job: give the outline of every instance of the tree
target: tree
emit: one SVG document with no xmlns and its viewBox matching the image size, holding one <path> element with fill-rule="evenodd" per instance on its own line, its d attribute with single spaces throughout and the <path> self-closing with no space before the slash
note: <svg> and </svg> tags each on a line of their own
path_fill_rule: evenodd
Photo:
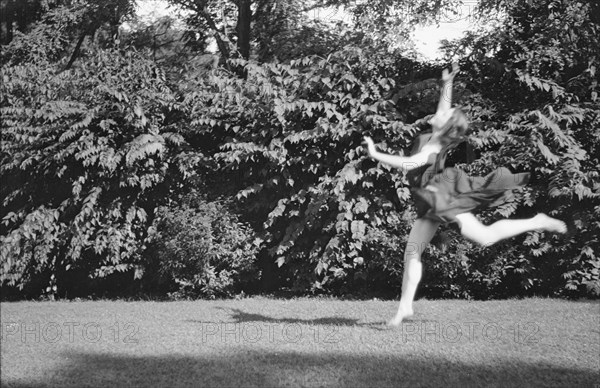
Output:
<svg viewBox="0 0 600 388">
<path fill-rule="evenodd" d="M 26 32 L 26 29 L 34 22 L 39 19 L 45 8 L 40 0 L 7 0 L 0 3 L 0 32 L 1 36 L 0 40 L 0 44 L 4 45 L 9 43 L 13 38 L 15 30 L 20 31 L 22 33 Z"/>
<path fill-rule="evenodd" d="M 192 12 L 187 22 L 199 32 L 211 31 L 223 59 L 234 58 L 250 59 L 252 52 L 252 42 L 256 48 L 255 53 L 260 62 L 274 59 L 287 60 L 303 55 L 328 54 L 361 36 L 369 38 L 362 45 L 385 45 L 389 47 L 403 47 L 407 45 L 410 33 L 416 24 L 436 21 L 446 9 L 451 9 L 461 2 L 457 0 L 429 1 L 386 0 L 350 2 L 343 0 L 297 0 L 291 1 L 273 0 L 170 0 L 170 2 Z M 336 9 L 352 17 L 352 24 L 344 26 L 343 22 L 332 23 L 326 18 L 311 18 L 307 12 L 322 10 L 330 12 Z"/>
<path fill-rule="evenodd" d="M 232 52 L 236 50 L 234 45 L 230 39 L 235 37 L 237 41 L 238 52 L 240 53 L 246 49 L 246 42 L 249 42 L 249 37 L 240 35 L 249 33 L 249 22 L 251 15 L 248 11 L 249 1 L 245 0 L 238 5 L 226 0 L 170 0 L 171 3 L 181 7 L 186 10 L 191 11 L 192 15 L 188 17 L 188 23 L 201 32 L 210 31 L 217 44 L 222 57 L 226 60 L 232 56 Z M 235 24 L 230 20 L 234 18 L 238 21 Z"/>
<path fill-rule="evenodd" d="M 70 52 L 69 58 L 62 70 L 70 69 L 79 55 L 86 37 L 95 38 L 97 43 L 102 46 L 113 44 L 118 37 L 118 29 L 122 22 L 127 18 L 132 16 L 134 11 L 134 0 L 103 0 L 97 1 L 77 0 L 70 2 L 57 2 L 50 6 L 40 7 L 40 19 L 30 26 L 30 31 L 26 34 L 22 34 L 15 40 L 14 38 L 3 50 L 1 62 L 11 64 L 46 61 L 53 62 L 61 60 Z"/>
</svg>

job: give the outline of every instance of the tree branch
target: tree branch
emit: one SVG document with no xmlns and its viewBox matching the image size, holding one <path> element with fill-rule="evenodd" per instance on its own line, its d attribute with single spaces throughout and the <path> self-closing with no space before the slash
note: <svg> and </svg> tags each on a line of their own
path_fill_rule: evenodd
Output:
<svg viewBox="0 0 600 388">
<path fill-rule="evenodd" d="M 70 69 L 74 63 L 79 54 L 82 44 L 84 40 L 87 35 L 93 35 L 97 27 L 96 23 L 91 25 L 91 26 L 84 30 L 79 38 L 77 43 L 69 60 L 69 61 L 65 67 L 62 71 L 65 71 Z"/>
<path fill-rule="evenodd" d="M 221 35 L 221 32 L 216 25 L 216 24 L 211 16 L 208 12 L 205 7 L 198 10 L 199 14 L 203 17 L 208 24 L 210 28 L 214 31 L 214 36 L 217 42 L 217 47 L 218 45 L 219 50 L 225 59 L 228 59 L 230 56 L 230 52 L 229 48 L 227 44 L 223 39 Z"/>
</svg>

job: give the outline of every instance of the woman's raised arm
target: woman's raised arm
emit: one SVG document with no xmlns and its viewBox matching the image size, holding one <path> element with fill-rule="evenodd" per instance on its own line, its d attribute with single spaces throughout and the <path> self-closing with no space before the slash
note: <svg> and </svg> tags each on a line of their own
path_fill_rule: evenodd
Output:
<svg viewBox="0 0 600 388">
<path fill-rule="evenodd" d="M 451 108 L 452 98 L 453 79 L 460 70 L 457 63 L 452 63 L 452 72 L 449 74 L 448 69 L 444 69 L 442 75 L 442 81 L 443 83 L 440 92 L 440 97 L 436 114 L 446 112 Z"/>
<path fill-rule="evenodd" d="M 370 157 L 378 161 L 389 165 L 395 168 L 398 168 L 404 171 L 409 171 L 424 165 L 427 163 L 430 154 L 435 153 L 435 154 L 439 153 L 441 149 L 441 145 L 437 144 L 427 144 L 418 153 L 408 157 L 396 155 L 392 155 L 378 152 L 373 141 L 370 137 L 365 137 L 364 140 L 367 145 L 367 150 Z"/>
</svg>

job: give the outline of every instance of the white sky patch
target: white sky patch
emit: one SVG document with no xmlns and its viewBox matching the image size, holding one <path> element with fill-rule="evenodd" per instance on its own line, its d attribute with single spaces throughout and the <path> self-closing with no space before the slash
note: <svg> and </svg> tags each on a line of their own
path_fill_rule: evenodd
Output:
<svg viewBox="0 0 600 388">
<path fill-rule="evenodd" d="M 173 15 L 175 12 L 174 8 L 169 6 L 167 2 L 163 0 L 137 0 L 137 13 L 138 17 L 144 21 L 152 21 L 164 16 L 169 15 Z"/>
<path fill-rule="evenodd" d="M 427 59 L 432 60 L 441 58 L 441 54 L 439 50 L 441 40 L 445 39 L 450 40 L 456 39 L 462 37 L 466 31 L 472 30 L 481 26 L 476 19 L 475 11 L 479 0 L 463 0 L 462 5 L 454 12 L 449 11 L 442 14 L 439 25 L 417 26 L 412 37 L 416 46 L 416 50 Z"/>
<path fill-rule="evenodd" d="M 471 26 L 468 22 L 462 21 L 450 23 L 441 23 L 436 26 L 418 26 L 412 36 L 415 46 L 416 51 L 423 55 L 426 59 L 433 60 L 440 58 L 441 54 L 439 50 L 441 45 L 441 40 L 446 39 L 450 40 L 460 38 Z"/>
</svg>

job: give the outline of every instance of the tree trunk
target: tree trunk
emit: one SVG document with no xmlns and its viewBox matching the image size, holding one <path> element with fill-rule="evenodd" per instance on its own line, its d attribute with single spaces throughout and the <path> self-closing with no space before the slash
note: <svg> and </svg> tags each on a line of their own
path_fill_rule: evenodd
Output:
<svg viewBox="0 0 600 388">
<path fill-rule="evenodd" d="M 221 33 L 219 29 L 216 25 L 209 12 L 204 8 L 198 8 L 198 12 L 205 20 L 209 26 L 214 32 L 214 36 L 216 40 L 218 48 L 224 60 L 228 59 L 230 55 L 228 46 L 226 42 L 221 38 Z"/>
<path fill-rule="evenodd" d="M 74 63 L 78 56 L 82 45 L 86 36 L 93 36 L 100 24 L 95 23 L 97 24 L 93 24 L 82 32 L 79 38 L 70 58 L 66 66 L 62 71 L 65 71 L 70 69 Z"/>
<path fill-rule="evenodd" d="M 238 9 L 237 32 L 238 39 L 237 40 L 237 48 L 240 54 L 244 59 L 248 59 L 250 54 L 250 46 L 251 24 L 252 14 L 251 7 L 251 0 L 238 0 Z"/>
<path fill-rule="evenodd" d="M 75 61 L 78 55 L 84 40 L 87 35 L 88 31 L 87 30 L 83 32 L 82 32 L 68 62 L 63 70 L 64 71 L 68 70 L 71 68 Z"/>
</svg>

